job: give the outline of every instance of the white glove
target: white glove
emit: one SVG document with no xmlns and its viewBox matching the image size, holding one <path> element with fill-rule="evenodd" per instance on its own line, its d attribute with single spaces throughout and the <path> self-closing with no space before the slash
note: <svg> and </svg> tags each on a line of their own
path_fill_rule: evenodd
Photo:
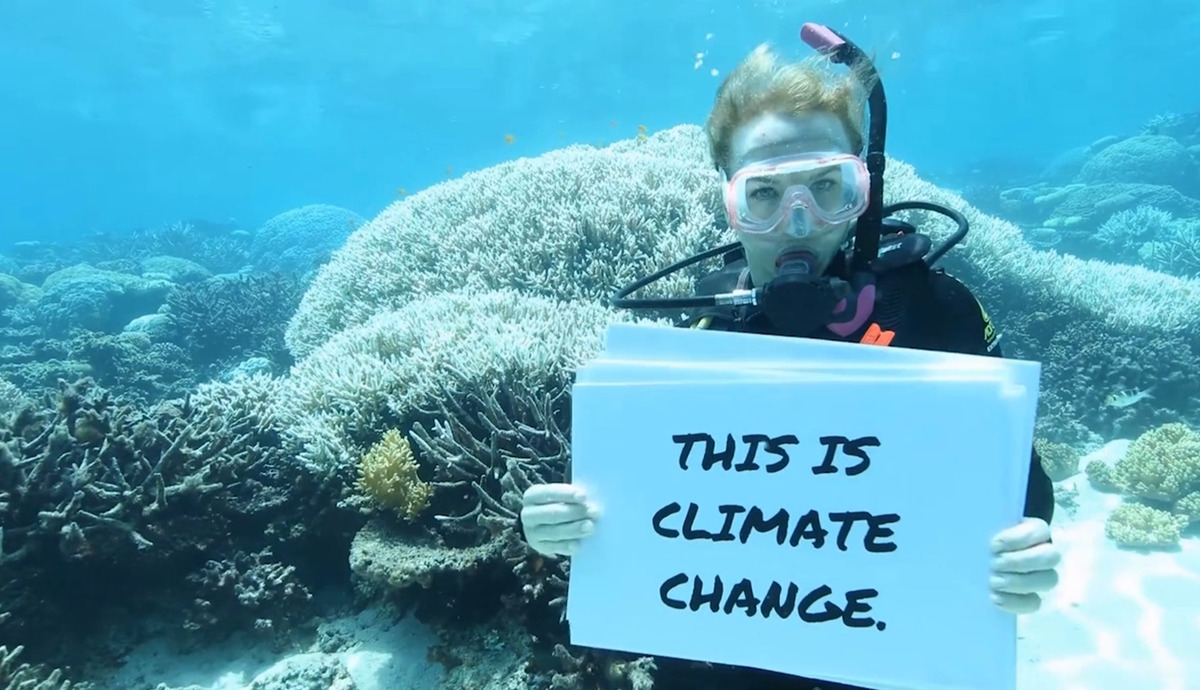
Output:
<svg viewBox="0 0 1200 690">
<path fill-rule="evenodd" d="M 598 509 L 587 500 L 586 492 L 580 487 L 564 483 L 533 485 L 524 493 L 521 519 L 526 540 L 533 549 L 546 556 L 573 555 L 582 539 L 594 531 L 594 521 L 599 515 Z"/>
<path fill-rule="evenodd" d="M 1015 614 L 1032 613 L 1040 608 L 1042 594 L 1054 588 L 1058 582 L 1056 568 L 1061 560 L 1061 553 L 1050 540 L 1050 528 L 1047 522 L 1039 518 L 1027 518 L 1019 524 L 1001 532 L 994 537 L 991 545 L 993 556 L 989 583 L 993 602 L 1004 611 Z"/>
</svg>

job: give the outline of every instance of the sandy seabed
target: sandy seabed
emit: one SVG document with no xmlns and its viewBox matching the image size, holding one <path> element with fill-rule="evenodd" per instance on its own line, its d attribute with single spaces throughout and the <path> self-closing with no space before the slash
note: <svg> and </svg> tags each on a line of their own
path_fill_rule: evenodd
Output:
<svg viewBox="0 0 1200 690">
<path fill-rule="evenodd" d="M 1140 552 L 1117 548 L 1104 534 L 1105 519 L 1121 501 L 1119 496 L 1097 492 L 1081 473 L 1059 484 L 1079 491 L 1073 516 L 1060 506 L 1056 510 L 1053 535 L 1063 554 L 1059 586 L 1046 598 L 1042 611 L 1022 618 L 1019 625 L 1019 690 L 1195 690 L 1200 688 L 1200 539 L 1185 537 L 1178 552 Z M 1081 468 L 1094 458 L 1113 463 L 1125 453 L 1129 441 L 1116 441 L 1084 459 Z"/>
</svg>

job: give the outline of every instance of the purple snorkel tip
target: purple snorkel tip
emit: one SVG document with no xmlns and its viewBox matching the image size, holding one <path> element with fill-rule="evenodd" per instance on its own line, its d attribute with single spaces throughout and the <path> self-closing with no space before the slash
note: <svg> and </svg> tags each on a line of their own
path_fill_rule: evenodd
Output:
<svg viewBox="0 0 1200 690">
<path fill-rule="evenodd" d="M 817 51 L 824 52 L 838 48 L 846 42 L 827 26 L 810 22 L 802 25 L 800 32 L 801 40 Z"/>
</svg>

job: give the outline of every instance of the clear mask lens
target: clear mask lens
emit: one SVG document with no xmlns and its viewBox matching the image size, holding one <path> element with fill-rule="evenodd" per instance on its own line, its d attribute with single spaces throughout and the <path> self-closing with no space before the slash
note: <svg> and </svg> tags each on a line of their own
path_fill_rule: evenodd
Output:
<svg viewBox="0 0 1200 690">
<path fill-rule="evenodd" d="M 862 160 L 855 156 L 838 154 L 834 155 L 773 159 L 749 166 L 738 171 L 728 183 L 726 189 L 726 202 L 731 225 L 745 232 L 768 232 L 779 229 L 799 237 L 812 233 L 815 225 L 841 223 L 855 218 L 865 210 L 869 187 L 869 175 Z"/>
</svg>

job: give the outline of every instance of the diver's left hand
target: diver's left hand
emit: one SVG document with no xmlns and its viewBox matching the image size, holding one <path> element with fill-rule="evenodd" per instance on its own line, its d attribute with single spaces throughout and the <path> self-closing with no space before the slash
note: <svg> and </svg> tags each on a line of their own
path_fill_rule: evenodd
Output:
<svg viewBox="0 0 1200 690">
<path fill-rule="evenodd" d="M 1050 539 L 1050 528 L 1047 522 L 1039 518 L 1027 518 L 1019 524 L 999 533 L 993 539 L 991 545 L 993 555 L 989 582 L 993 602 L 1004 611 L 1015 614 L 1032 613 L 1040 608 L 1042 594 L 1051 590 L 1058 584 L 1057 568 L 1062 556 Z"/>
</svg>

